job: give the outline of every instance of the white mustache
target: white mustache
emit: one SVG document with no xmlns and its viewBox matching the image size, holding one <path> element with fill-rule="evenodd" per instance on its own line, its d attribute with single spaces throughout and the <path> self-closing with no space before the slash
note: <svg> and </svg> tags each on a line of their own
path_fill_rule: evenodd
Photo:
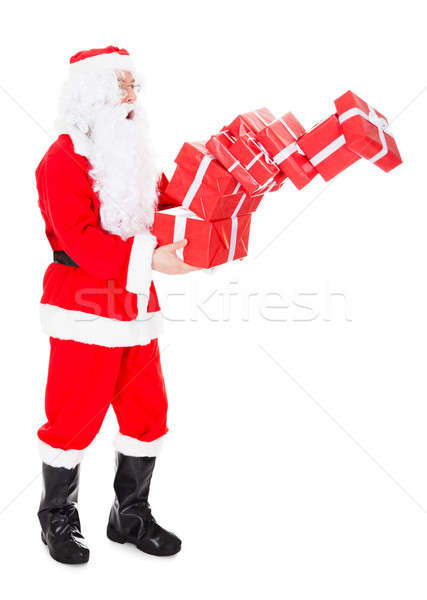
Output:
<svg viewBox="0 0 427 600">
<path fill-rule="evenodd" d="M 111 118 L 113 121 L 120 122 L 127 119 L 129 113 L 136 110 L 135 104 L 124 103 L 114 106 L 110 105 L 106 105 L 101 109 L 98 112 L 95 116 L 95 122 L 99 122 L 103 121 L 107 123 L 111 123 Z"/>
<path fill-rule="evenodd" d="M 126 119 L 130 112 L 135 111 L 135 105 L 133 104 L 128 103 L 124 103 L 120 105 L 120 109 L 118 113 L 120 117 Z"/>
</svg>

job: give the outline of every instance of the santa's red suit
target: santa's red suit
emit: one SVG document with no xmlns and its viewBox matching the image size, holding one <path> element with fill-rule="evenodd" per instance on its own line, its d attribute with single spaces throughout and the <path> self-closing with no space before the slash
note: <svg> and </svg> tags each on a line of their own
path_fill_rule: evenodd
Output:
<svg viewBox="0 0 427 600">
<path fill-rule="evenodd" d="M 94 438 L 111 402 L 118 418 L 120 430 L 115 443 L 118 451 L 131 447 L 147 455 L 156 455 L 161 437 L 166 433 L 167 400 L 161 371 L 157 338 L 162 329 L 162 317 L 154 285 L 151 279 L 151 262 L 155 239 L 150 233 L 143 233 L 123 241 L 119 236 L 106 233 L 100 226 L 98 196 L 93 190 L 88 159 L 75 153 L 70 135 L 61 135 L 47 152 L 36 171 L 40 207 L 46 226 L 46 234 L 54 252 L 65 252 L 78 266 L 52 262 L 45 272 L 41 305 L 41 321 L 44 332 L 51 336 L 51 353 L 46 394 L 47 423 L 39 429 L 40 449 L 44 462 L 54 459 L 56 466 L 72 466 L 81 460 L 82 452 Z"/>
<path fill-rule="evenodd" d="M 100 160 L 90 148 L 110 122 L 100 127 L 82 122 L 81 114 L 91 114 L 97 105 L 99 114 L 111 104 L 111 111 L 121 110 L 120 102 L 107 102 L 99 90 L 103 84 L 113 100 L 118 93 L 128 94 L 134 83 L 118 86 L 118 74 L 135 72 L 128 52 L 111 46 L 103 49 L 82 52 L 71 58 L 71 93 L 72 109 L 62 109 L 69 124 L 46 153 L 36 171 L 39 202 L 54 260 L 48 267 L 44 276 L 41 309 L 42 328 L 50 337 L 51 350 L 45 400 L 47 422 L 37 430 L 43 466 L 44 488 L 39 513 L 43 540 L 54 558 L 62 562 L 86 562 L 89 555 L 83 543 L 75 508 L 79 467 L 83 454 L 99 430 L 109 406 L 113 406 L 120 427 L 114 443 L 117 452 L 116 497 L 110 516 L 107 535 L 115 541 L 131 541 L 144 551 L 154 554 L 173 554 L 180 549 L 180 540 L 156 524 L 150 513 L 147 498 L 154 461 L 166 432 L 167 398 L 161 367 L 157 338 L 162 329 L 162 317 L 151 274 L 152 255 L 157 243 L 147 223 L 154 212 L 155 198 L 164 186 L 164 175 L 156 189 L 157 172 L 150 190 L 152 173 L 143 161 L 135 164 L 146 170 L 140 183 L 148 189 L 145 200 L 138 189 L 138 175 L 118 185 L 113 172 L 117 168 L 114 156 L 106 170 L 103 165 L 110 149 L 106 146 Z M 95 100 L 87 99 L 87 86 L 94 88 Z M 133 105 L 124 107 L 129 115 Z M 125 137 L 124 154 L 129 150 Z M 129 236 L 132 227 L 139 232 Z"/>
</svg>

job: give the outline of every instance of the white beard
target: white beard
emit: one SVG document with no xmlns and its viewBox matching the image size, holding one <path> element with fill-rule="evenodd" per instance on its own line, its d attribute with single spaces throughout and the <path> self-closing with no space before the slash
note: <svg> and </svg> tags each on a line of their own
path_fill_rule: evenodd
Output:
<svg viewBox="0 0 427 600">
<path fill-rule="evenodd" d="M 92 166 L 90 174 L 94 181 L 94 190 L 98 193 L 101 205 L 100 210 L 101 225 L 108 232 L 119 235 L 124 239 L 149 229 L 153 222 L 157 198 L 157 185 L 159 173 L 156 167 L 155 155 L 151 144 L 145 111 L 140 105 L 120 104 L 116 106 L 107 103 L 97 110 L 87 133 L 90 142 L 88 146 L 88 158 Z M 126 118 L 131 109 L 135 112 L 132 120 Z"/>
</svg>

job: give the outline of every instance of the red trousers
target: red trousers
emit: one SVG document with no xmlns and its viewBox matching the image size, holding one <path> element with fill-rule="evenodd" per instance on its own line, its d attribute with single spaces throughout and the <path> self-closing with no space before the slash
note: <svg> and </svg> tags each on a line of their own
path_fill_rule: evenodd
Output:
<svg viewBox="0 0 427 600">
<path fill-rule="evenodd" d="M 121 444 L 131 448 L 130 454 L 138 455 L 138 447 L 145 448 L 167 432 L 167 396 L 161 366 L 157 339 L 153 339 L 148 345 L 128 347 L 107 347 L 54 338 L 50 338 L 51 349 L 45 399 L 45 405 L 47 421 L 38 431 L 39 439 L 53 449 L 72 450 L 82 450 L 90 444 L 98 432 L 111 403 L 116 414 L 120 431 Z"/>
</svg>

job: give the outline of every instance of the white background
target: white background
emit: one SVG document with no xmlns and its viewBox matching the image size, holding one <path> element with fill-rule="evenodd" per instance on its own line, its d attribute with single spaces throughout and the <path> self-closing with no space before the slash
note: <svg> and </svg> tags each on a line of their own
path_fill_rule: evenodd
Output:
<svg viewBox="0 0 427 600">
<path fill-rule="evenodd" d="M 11 586 L 7 597 L 74 598 L 278 598 L 327 600 L 426 598 L 427 545 L 426 269 L 425 118 L 427 91 L 425 24 L 418 2 L 290 2 L 256 1 L 199 2 L 82 2 L 13 2 L 3 8 L 0 39 L 1 61 L 0 96 L 2 319 L 0 552 L 4 587 Z M 290 184 L 264 200 L 253 220 L 249 259 L 208 274 L 199 273 L 179 278 L 155 277 L 168 323 L 161 344 L 170 404 L 168 441 L 153 479 L 152 504 L 159 521 L 183 537 L 183 552 L 171 559 L 158 559 L 106 540 L 105 529 L 112 493 L 114 418 L 109 414 L 83 465 L 79 513 L 92 555 L 88 565 L 75 568 L 53 563 L 40 540 L 36 512 L 41 491 L 35 429 L 43 422 L 43 399 L 49 343 L 39 330 L 38 312 L 42 275 L 51 258 L 37 204 L 34 170 L 53 138 L 58 87 L 66 75 L 68 58 L 78 50 L 112 44 L 129 48 L 145 78 L 152 125 L 164 170 L 170 174 L 175 156 L 184 140 L 203 140 L 241 112 L 266 105 L 277 114 L 292 110 L 307 128 L 333 111 L 333 99 L 350 88 L 391 118 L 405 164 L 388 175 L 362 160 L 327 186 L 319 177 L 301 193 Z"/>
</svg>

